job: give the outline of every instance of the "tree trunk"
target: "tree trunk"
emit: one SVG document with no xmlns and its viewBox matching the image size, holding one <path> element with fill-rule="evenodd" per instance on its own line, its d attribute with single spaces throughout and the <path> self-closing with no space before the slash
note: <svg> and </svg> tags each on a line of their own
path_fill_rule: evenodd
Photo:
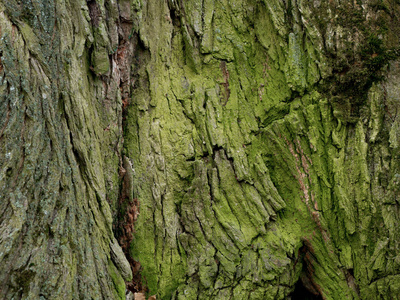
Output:
<svg viewBox="0 0 400 300">
<path fill-rule="evenodd" d="M 111 0 L 26 0 L 0 0 L 0 97 L 0 265 L 0 296 L 5 299 L 125 299 L 126 290 L 156 295 L 158 299 L 392 299 L 400 297 L 399 210 L 400 174 L 400 118 L 397 114 L 400 98 L 400 46 L 400 4 L 395 0 L 326 1 L 296 0 L 177 1 Z"/>
</svg>

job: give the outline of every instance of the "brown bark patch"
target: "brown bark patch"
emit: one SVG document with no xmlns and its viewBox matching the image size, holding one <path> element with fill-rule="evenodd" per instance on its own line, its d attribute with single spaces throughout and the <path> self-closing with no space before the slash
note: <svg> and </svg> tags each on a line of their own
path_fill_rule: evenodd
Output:
<svg viewBox="0 0 400 300">
<path fill-rule="evenodd" d="M 91 19 L 91 22 L 94 27 L 98 27 L 99 26 L 100 18 L 101 13 L 99 8 L 98 5 L 95 0 L 90 0 L 86 2 L 89 10 L 89 15 Z"/>
<path fill-rule="evenodd" d="M 223 87 L 222 94 L 223 94 L 222 96 L 224 100 L 224 106 L 226 105 L 228 101 L 230 96 L 229 79 L 229 72 L 225 61 L 221 61 L 220 66 L 220 68 L 222 72 L 224 82 L 220 83 Z"/>
<path fill-rule="evenodd" d="M 323 294 L 320 286 L 316 282 L 314 278 L 315 266 L 319 264 L 314 254 L 314 250 L 311 244 L 311 241 L 306 238 L 303 240 L 304 244 L 299 250 L 299 256 L 303 261 L 303 269 L 299 279 L 301 287 L 304 288 L 307 293 L 312 294 L 307 299 L 311 298 L 312 299 L 323 299 Z M 295 290 L 292 299 L 300 299 L 302 292 L 298 293 Z M 300 284 L 295 284 L 298 286 Z"/>
<path fill-rule="evenodd" d="M 145 290 L 143 286 L 140 271 L 141 271 L 141 267 L 140 263 L 132 258 L 129 251 L 133 239 L 133 235 L 135 231 L 134 226 L 140 212 L 138 199 L 134 198 L 133 201 L 129 202 L 124 215 L 119 222 L 119 243 L 125 254 L 131 267 L 133 278 L 131 282 L 126 282 L 127 289 L 134 293 L 138 292 L 142 292 Z M 127 199 L 123 193 L 120 201 L 126 201 Z M 122 203 L 119 204 L 122 205 Z"/>
</svg>

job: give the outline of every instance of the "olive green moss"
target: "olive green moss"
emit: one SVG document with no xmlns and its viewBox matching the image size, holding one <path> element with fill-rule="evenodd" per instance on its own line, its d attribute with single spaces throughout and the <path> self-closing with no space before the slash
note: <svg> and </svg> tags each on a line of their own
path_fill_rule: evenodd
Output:
<svg viewBox="0 0 400 300">
<path fill-rule="evenodd" d="M 2 267 L 0 274 L 0 299 L 124 299 L 125 284 L 121 278 L 120 271 L 110 263 L 110 242 L 114 239 L 112 229 L 113 215 L 119 193 L 118 154 L 121 148 L 122 131 L 121 100 L 117 86 L 105 86 L 92 70 L 105 72 L 107 67 L 103 63 L 92 66 L 90 44 L 97 43 L 109 46 L 107 26 L 103 24 L 106 41 L 100 40 L 91 23 L 86 1 L 11 1 L 5 0 L 0 3 L 0 52 L 1 56 L 0 73 L 0 123 L 0 212 L 0 263 Z M 116 22 L 109 10 L 107 22 Z M 108 53 L 102 53 L 102 60 L 109 60 Z"/>
<path fill-rule="evenodd" d="M 124 280 L 117 269 L 114 265 L 110 259 L 108 266 L 109 266 L 109 273 L 111 277 L 113 283 L 115 287 L 116 295 L 115 299 L 119 299 L 123 300 L 125 299 L 125 295 L 126 289 L 125 282 Z"/>
<path fill-rule="evenodd" d="M 381 284 L 395 280 L 399 268 L 396 251 L 399 236 L 394 230 L 398 214 L 393 194 L 396 158 L 397 140 L 396 127 L 395 78 L 389 86 L 385 80 L 389 62 L 397 57 L 396 45 L 389 40 L 396 28 L 387 11 L 375 5 L 345 4 L 309 1 L 288 2 L 276 1 L 205 1 L 201 4 L 170 1 L 166 4 L 142 3 L 142 21 L 139 33 L 149 54 L 142 65 L 132 65 L 139 78 L 146 78 L 146 84 L 139 84 L 132 95 L 133 105 L 128 109 L 124 146 L 135 167 L 135 190 L 141 209 L 130 254 L 142 264 L 142 276 L 151 293 L 163 299 L 288 299 L 297 280 L 326 299 L 357 299 L 398 297 L 397 285 L 383 291 Z M 397 65 L 392 63 L 388 75 L 397 78 Z M 380 17 L 372 23 L 365 21 L 368 13 Z M 393 91 L 389 106 L 387 88 Z M 397 12 L 399 7 L 393 5 L 389 8 Z M 151 32 L 163 32 L 153 37 Z"/>
<path fill-rule="evenodd" d="M 41 0 L 17 1 L 5 0 L 0 3 L 0 262 L 3 267 L 0 277 L 0 298 L 93 299 L 124 299 L 125 280 L 131 280 L 128 263 L 114 237 L 119 231 L 117 218 L 126 208 L 122 194 L 139 201 L 139 214 L 129 251 L 132 259 L 140 262 L 141 283 L 149 294 L 160 299 L 289 299 L 299 281 L 307 289 L 325 299 L 394 299 L 400 296 L 399 216 L 400 168 L 400 120 L 398 116 L 400 66 L 398 61 L 399 3 L 393 0 L 328 1 L 228 0 L 181 1 Z M 123 174 L 129 176 L 129 191 L 121 191 Z M 127 175 L 123 156 L 133 164 Z"/>
<path fill-rule="evenodd" d="M 351 105 L 351 109 L 356 117 L 359 117 L 359 107 L 365 104 L 369 90 L 374 82 L 382 81 L 384 79 L 385 67 L 390 61 L 399 57 L 399 47 L 397 37 L 399 33 L 400 24 L 395 16 L 397 8 L 395 4 L 390 1 L 369 1 L 367 9 L 363 8 L 361 3 L 346 3 L 337 6 L 331 7 L 336 14 L 335 21 L 340 28 L 339 34 L 343 40 L 338 43 L 336 50 L 331 49 L 327 49 L 332 59 L 332 75 L 326 78 L 325 84 L 322 84 L 322 89 L 334 96 L 336 98 L 341 98 L 341 101 L 346 101 Z M 340 82 L 340 84 L 335 84 L 335 82 Z M 367 17 L 371 14 L 371 18 Z"/>
</svg>

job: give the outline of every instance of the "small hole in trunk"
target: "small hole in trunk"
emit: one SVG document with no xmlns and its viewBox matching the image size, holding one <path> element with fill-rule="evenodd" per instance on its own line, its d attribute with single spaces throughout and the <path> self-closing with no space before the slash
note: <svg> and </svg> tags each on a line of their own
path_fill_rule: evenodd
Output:
<svg viewBox="0 0 400 300">
<path fill-rule="evenodd" d="M 291 300 L 323 300 L 323 299 L 320 295 L 316 295 L 309 291 L 303 284 L 302 280 L 300 278 L 297 283 L 295 285 L 295 290 L 292 292 L 291 296 Z"/>
</svg>

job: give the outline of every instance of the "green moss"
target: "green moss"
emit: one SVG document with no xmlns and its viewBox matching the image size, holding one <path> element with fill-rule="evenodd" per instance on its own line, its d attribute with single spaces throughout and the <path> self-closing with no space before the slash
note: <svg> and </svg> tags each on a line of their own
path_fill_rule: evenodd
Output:
<svg viewBox="0 0 400 300">
<path fill-rule="evenodd" d="M 47 1 L 26 1 L 17 6 L 12 0 L 0 4 L 1 50 L 1 76 L 2 104 L 0 114 L 6 122 L 1 124 L 1 157 L 7 160 L 1 162 L 10 176 L 2 177 L 0 184 L 4 191 L 13 179 L 14 190 L 5 199 L 9 209 L 4 209 L 5 229 L 10 235 L 0 249 L 4 268 L 8 270 L 7 277 L 1 276 L 0 280 L 8 286 L 7 290 L 2 290 L 0 298 L 20 297 L 25 298 L 105 298 L 110 299 L 117 298 L 115 285 L 108 273 L 115 275 L 120 298 L 124 298 L 124 283 L 120 281 L 118 271 L 109 269 L 109 241 L 113 238 L 111 209 L 108 201 L 113 205 L 118 193 L 118 146 L 115 139 L 119 120 L 120 104 L 114 94 L 116 88 L 110 87 L 108 96 L 102 82 L 90 74 L 86 47 L 91 34 L 84 12 L 85 8 L 75 2 L 58 1 L 56 10 L 55 4 Z M 17 246 L 14 239 L 21 231 L 21 224 L 25 224 L 24 245 Z M 17 266 L 14 273 L 11 266 L 14 262 Z M 106 96 L 116 100 L 107 102 Z M 19 143 L 14 141 L 17 135 Z M 17 281 L 22 273 L 21 281 Z"/>
<path fill-rule="evenodd" d="M 93 71 L 97 74 L 102 75 L 106 74 L 109 70 L 110 66 L 109 61 L 108 51 L 104 48 L 99 48 L 101 49 L 95 49 L 95 50 L 91 55 L 91 62 L 93 67 Z"/>
<path fill-rule="evenodd" d="M 288 53 L 288 57 L 286 63 L 285 73 L 287 82 L 293 90 L 302 94 L 306 86 L 306 66 L 305 62 L 303 49 L 301 47 L 301 41 L 302 37 L 293 33 L 289 33 Z"/>
<path fill-rule="evenodd" d="M 386 40 L 392 25 L 384 20 L 379 21 L 380 28 L 369 31 L 365 19 L 366 8 L 343 5 L 342 11 L 329 2 L 292 1 L 289 8 L 283 1 L 205 1 L 200 3 L 136 1 L 120 1 L 121 21 L 114 1 L 96 1 L 100 12 L 99 24 L 90 27 L 90 15 L 85 6 L 70 7 L 60 0 L 56 10 L 39 1 L 47 13 L 62 11 L 59 16 L 45 19 L 40 13 L 23 11 L 11 1 L 4 2 L 17 27 L 12 34 L 12 23 L 0 13 L 2 33 L 1 62 L 5 70 L 1 114 L 6 120 L 10 106 L 13 111 L 0 140 L 6 181 L 1 180 L 1 190 L 7 191 L 17 173 L 27 180 L 8 195 L 11 204 L 4 211 L 12 216 L 4 249 L 10 249 L 23 227 L 39 221 L 49 231 L 41 235 L 41 227 L 21 245 L 49 250 L 41 244 L 51 243 L 59 251 L 53 258 L 69 268 L 67 273 L 54 263 L 48 286 L 67 274 L 66 284 L 73 298 L 124 298 L 125 285 L 114 265 L 107 260 L 108 242 L 112 237 L 109 201 L 115 209 L 118 195 L 122 121 L 124 125 L 124 152 L 132 159 L 135 172 L 132 189 L 141 206 L 130 254 L 141 263 L 144 287 L 161 299 L 227 299 L 231 298 L 270 299 L 288 299 L 299 276 L 308 276 L 321 296 L 330 299 L 389 297 L 398 294 L 397 219 L 398 129 L 396 92 L 388 95 L 379 86 L 389 61 L 398 57 L 396 33 Z M 133 89 L 131 103 L 122 116 L 120 82 L 106 79 L 120 38 L 114 26 L 119 22 L 133 23 L 129 36 L 136 47 L 128 87 Z M 41 287 L 45 272 L 38 268 L 38 276 L 24 272 L 19 285 L 26 289 Z M 24 248 L 22 259 L 39 261 L 47 256 L 41 251 L 37 258 Z M 62 31 L 51 44 L 53 24 Z M 387 12 L 385 2 L 374 10 Z M 353 35 L 361 39 L 357 48 Z M 64 91 L 62 101 L 58 102 L 60 91 Z M 88 73 L 91 65 L 93 70 L 98 76 Z M 181 14 L 171 14 L 172 7 Z M 341 38 L 335 41 L 333 31 Z"/>
<path fill-rule="evenodd" d="M 109 260 L 108 265 L 108 270 L 115 288 L 115 289 L 118 299 L 122 299 L 121 300 L 125 299 L 125 294 L 126 288 L 125 283 L 122 277 L 115 266 L 111 260 Z"/>
</svg>

